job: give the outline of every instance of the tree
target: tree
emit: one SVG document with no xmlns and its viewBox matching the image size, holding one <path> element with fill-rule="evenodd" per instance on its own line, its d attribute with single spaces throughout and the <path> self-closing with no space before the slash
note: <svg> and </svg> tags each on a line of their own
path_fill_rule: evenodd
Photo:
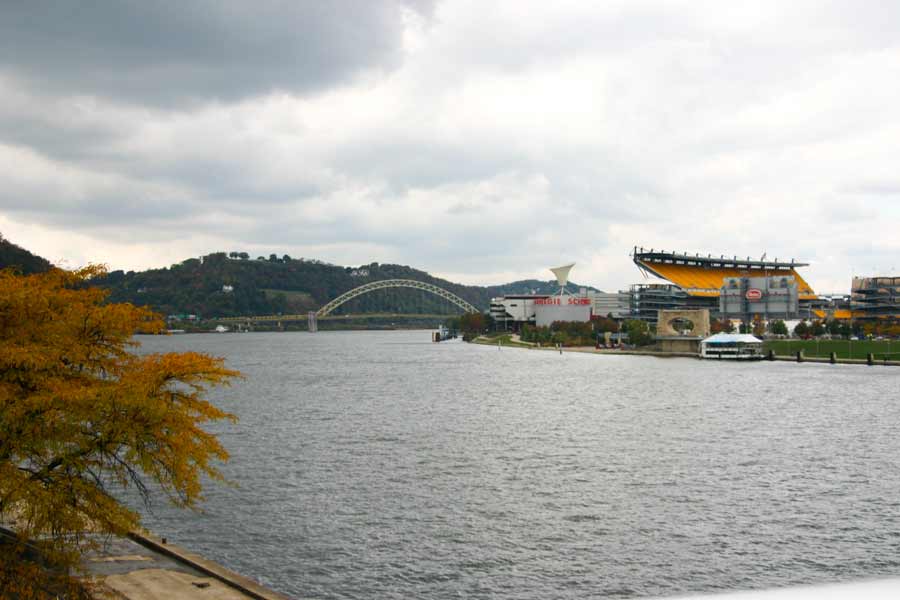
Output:
<svg viewBox="0 0 900 600">
<path fill-rule="evenodd" d="M 629 320 L 624 322 L 624 328 L 628 335 L 629 342 L 637 346 L 645 346 L 653 343 L 654 339 L 648 324 L 644 321 L 638 320 Z"/>
<path fill-rule="evenodd" d="M 826 327 L 824 323 L 820 320 L 816 320 L 811 324 L 810 332 L 812 335 L 817 337 L 826 334 Z"/>
<path fill-rule="evenodd" d="M 602 333 L 605 332 L 619 332 L 619 323 L 615 321 L 612 317 L 608 316 L 606 317 L 601 317 L 594 319 L 594 331 Z"/>
<path fill-rule="evenodd" d="M 736 330 L 731 320 L 726 318 L 722 318 L 721 320 L 715 320 L 711 321 L 710 326 L 710 330 L 712 334 L 723 332 L 728 333 L 732 333 Z"/>
<path fill-rule="evenodd" d="M 765 326 L 762 320 L 759 315 L 755 315 L 752 324 L 752 335 L 759 337 L 763 337 L 765 333 Z"/>
<path fill-rule="evenodd" d="M 783 320 L 776 320 L 771 323 L 771 330 L 773 334 L 778 335 L 787 335 L 788 333 L 787 327 Z"/>
<path fill-rule="evenodd" d="M 494 322 L 487 314 L 470 312 L 464 314 L 459 317 L 459 326 L 460 330 L 463 334 L 464 341 L 469 341 L 477 337 L 488 330 Z"/>
<path fill-rule="evenodd" d="M 240 373 L 225 368 L 222 360 L 194 352 L 139 355 L 129 352 L 135 331 L 160 333 L 165 326 L 157 314 L 132 305 L 103 303 L 108 292 L 90 285 L 91 279 L 104 275 L 102 267 L 92 266 L 73 272 L 55 269 L 43 274 L 19 276 L 8 270 L 0 272 L 0 521 L 14 520 L 19 545 L 0 550 L 0 577 L 14 578 L 20 587 L 48 572 L 68 573 L 92 542 L 85 532 L 90 530 L 121 535 L 138 526 L 140 516 L 115 498 L 117 488 L 134 488 L 146 502 L 154 485 L 179 506 L 191 507 L 201 499 L 201 478 L 222 479 L 214 463 L 229 456 L 216 437 L 201 428 L 208 421 L 235 418 L 204 400 L 208 387 L 226 383 Z M 36 545 L 49 570 L 35 569 L 23 560 Z"/>
</svg>

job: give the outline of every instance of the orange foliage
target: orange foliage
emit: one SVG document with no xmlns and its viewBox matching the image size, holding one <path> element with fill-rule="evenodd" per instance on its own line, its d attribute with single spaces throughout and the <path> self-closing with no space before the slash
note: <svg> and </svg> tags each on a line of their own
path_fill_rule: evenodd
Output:
<svg viewBox="0 0 900 600">
<path fill-rule="evenodd" d="M 106 291 L 90 286 L 90 279 L 105 272 L 102 267 L 92 266 L 73 272 L 56 269 L 44 274 L 24 276 L 0 270 L 0 522 L 11 523 L 20 540 L 42 540 L 41 558 L 58 567 L 74 566 L 88 543 L 87 530 L 121 534 L 138 526 L 138 515 L 115 499 L 116 489 L 135 486 L 146 501 L 150 484 L 155 484 L 180 506 L 193 506 L 201 497 L 201 476 L 222 479 L 215 463 L 227 459 L 227 453 L 215 436 L 201 429 L 204 422 L 235 418 L 204 400 L 205 392 L 212 386 L 224 384 L 240 373 L 225 368 L 221 359 L 197 353 L 135 355 L 132 351 L 134 332 L 162 332 L 165 324 L 149 310 L 128 304 L 105 304 Z M 0 565 L 0 572 L 8 573 L 9 566 Z"/>
</svg>

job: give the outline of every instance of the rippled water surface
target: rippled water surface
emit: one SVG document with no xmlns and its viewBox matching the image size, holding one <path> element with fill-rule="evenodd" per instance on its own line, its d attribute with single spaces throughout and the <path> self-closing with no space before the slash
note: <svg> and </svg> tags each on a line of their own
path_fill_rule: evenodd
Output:
<svg viewBox="0 0 900 600">
<path fill-rule="evenodd" d="M 429 341 L 429 331 L 194 335 L 141 339 L 146 351 L 198 350 L 222 356 L 248 378 L 211 395 L 216 403 L 239 415 L 240 423 L 215 426 L 232 455 L 224 473 L 240 487 L 210 485 L 203 514 L 174 510 L 157 501 L 146 524 L 156 532 L 291 596 L 329 598 L 620 598 L 730 589 L 746 589 L 900 574 L 900 368 L 776 363 L 735 364 L 678 359 L 552 353 Z"/>
</svg>

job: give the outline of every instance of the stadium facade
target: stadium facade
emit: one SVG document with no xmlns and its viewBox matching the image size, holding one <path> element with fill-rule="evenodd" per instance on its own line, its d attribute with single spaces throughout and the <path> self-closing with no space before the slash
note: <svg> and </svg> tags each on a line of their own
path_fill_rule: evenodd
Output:
<svg viewBox="0 0 900 600">
<path fill-rule="evenodd" d="M 633 284 L 630 289 L 630 309 L 629 314 L 630 318 L 656 324 L 659 310 L 689 310 L 688 294 L 676 284 L 647 283 L 649 284 Z"/>
<path fill-rule="evenodd" d="M 793 261 L 784 261 L 746 258 L 681 253 L 650 249 L 635 246 L 632 253 L 633 262 L 642 272 L 670 282 L 667 284 L 647 284 L 632 286 L 631 317 L 654 322 L 656 311 L 662 309 L 709 309 L 713 318 L 721 318 L 733 309 L 737 312 L 726 316 L 748 320 L 757 314 L 765 319 L 768 307 L 773 308 L 771 312 L 781 318 L 811 314 L 811 309 L 818 301 L 818 297 L 810 286 L 796 270 L 809 264 Z M 741 300 L 736 299 L 729 289 L 741 294 Z M 726 302 L 720 301 L 725 289 Z M 790 303 L 794 297 L 796 304 Z"/>
<path fill-rule="evenodd" d="M 725 278 L 719 299 L 720 312 L 723 318 L 750 322 L 758 314 L 765 323 L 772 319 L 789 320 L 799 316 L 799 298 L 798 285 L 792 276 L 785 276 L 771 277 L 733 277 Z"/>
<path fill-rule="evenodd" d="M 851 296 L 851 309 L 853 318 L 862 321 L 900 321 L 900 277 L 888 276 L 880 276 L 876 277 L 854 277 L 852 281 Z"/>
</svg>

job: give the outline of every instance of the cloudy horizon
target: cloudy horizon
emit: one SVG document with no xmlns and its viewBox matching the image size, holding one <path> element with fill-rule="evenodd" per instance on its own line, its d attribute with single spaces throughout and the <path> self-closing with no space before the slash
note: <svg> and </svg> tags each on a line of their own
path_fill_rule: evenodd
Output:
<svg viewBox="0 0 900 600">
<path fill-rule="evenodd" d="M 634 1 L 608 3 L 436 0 L 229 3 L 210 0 L 184 4 L 171 2 L 62 5 L 46 2 L 6 3 L 0 12 L 0 234 L 15 243 L 69 267 L 97 261 L 125 271 L 161 267 L 215 251 L 287 254 L 351 266 L 373 262 L 406 264 L 457 282 L 483 285 L 548 275 L 547 267 L 576 261 L 572 280 L 606 290 L 622 289 L 643 279 L 627 255 L 634 245 L 690 252 L 791 259 L 812 263 L 800 272 L 819 293 L 848 292 L 852 275 L 894 274 L 900 245 L 900 175 L 895 164 L 900 134 L 900 4 L 838 2 L 753 3 Z"/>
</svg>

